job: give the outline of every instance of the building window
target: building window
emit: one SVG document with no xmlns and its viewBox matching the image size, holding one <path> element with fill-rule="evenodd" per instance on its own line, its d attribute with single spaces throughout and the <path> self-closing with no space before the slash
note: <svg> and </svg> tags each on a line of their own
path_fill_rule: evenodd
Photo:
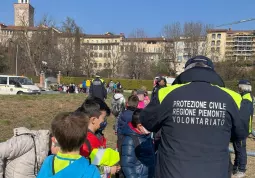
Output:
<svg viewBox="0 0 255 178">
<path fill-rule="evenodd" d="M 212 34 L 212 39 L 215 39 L 216 38 L 216 34 Z"/>
<path fill-rule="evenodd" d="M 99 53 L 99 57 L 103 57 L 102 53 Z"/>
<path fill-rule="evenodd" d="M 98 46 L 96 45 L 93 46 L 94 50 L 98 50 Z"/>
<path fill-rule="evenodd" d="M 107 63 L 104 63 L 104 68 L 108 67 L 107 66 Z"/>
<path fill-rule="evenodd" d="M 121 52 L 125 51 L 124 50 L 124 46 L 121 46 Z"/>
<path fill-rule="evenodd" d="M 90 52 L 90 57 L 94 57 L 92 52 L 91 54 Z"/>
<path fill-rule="evenodd" d="M 221 42 L 220 40 L 217 40 L 217 46 L 220 46 Z"/>
<path fill-rule="evenodd" d="M 99 50 L 102 50 L 103 48 L 103 46 L 101 44 L 99 47 Z"/>
<path fill-rule="evenodd" d="M 182 56 L 178 56 L 178 62 L 181 62 L 182 60 Z"/>
<path fill-rule="evenodd" d="M 101 68 L 102 67 L 102 63 L 99 63 L 99 67 Z"/>
<path fill-rule="evenodd" d="M 215 46 L 215 41 L 212 41 L 211 44 L 211 46 Z"/>
<path fill-rule="evenodd" d="M 110 68 L 111 64 L 109 62 L 108 64 L 108 68 Z"/>
<path fill-rule="evenodd" d="M 104 58 L 107 58 L 107 53 L 104 53 Z"/>
<path fill-rule="evenodd" d="M 104 47 L 104 50 L 108 50 L 108 46 L 106 44 Z"/>
<path fill-rule="evenodd" d="M 98 53 L 94 53 L 94 57 L 98 57 Z"/>
<path fill-rule="evenodd" d="M 97 63 L 94 63 L 94 68 L 97 68 Z"/>
<path fill-rule="evenodd" d="M 221 39 L 221 34 L 217 34 L 217 39 Z"/>
<path fill-rule="evenodd" d="M 220 47 L 217 47 L 216 49 L 217 53 L 220 53 Z"/>
<path fill-rule="evenodd" d="M 211 52 L 214 53 L 215 52 L 215 48 L 211 48 Z"/>
<path fill-rule="evenodd" d="M 108 58 L 111 58 L 111 53 L 108 53 Z"/>
</svg>

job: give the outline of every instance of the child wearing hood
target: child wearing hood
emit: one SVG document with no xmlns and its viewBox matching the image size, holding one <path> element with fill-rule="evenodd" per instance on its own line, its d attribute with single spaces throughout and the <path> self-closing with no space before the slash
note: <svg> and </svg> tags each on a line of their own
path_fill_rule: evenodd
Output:
<svg viewBox="0 0 255 178">
<path fill-rule="evenodd" d="M 133 112 L 132 121 L 128 123 L 125 128 L 121 132 L 121 134 L 118 141 L 118 145 L 121 158 L 120 157 L 121 168 L 125 178 L 131 178 L 135 177 L 144 178 L 154 178 L 155 160 L 154 147 L 150 132 L 145 129 L 142 125 L 139 118 L 140 116 L 141 110 L 139 109 Z"/>
</svg>

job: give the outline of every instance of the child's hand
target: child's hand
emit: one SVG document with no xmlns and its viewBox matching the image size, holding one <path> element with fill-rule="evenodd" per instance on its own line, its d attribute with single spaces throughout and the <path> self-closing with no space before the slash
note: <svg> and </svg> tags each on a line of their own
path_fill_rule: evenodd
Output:
<svg viewBox="0 0 255 178">
<path fill-rule="evenodd" d="M 111 175 L 113 175 L 117 173 L 120 169 L 120 166 L 112 166 L 111 169 Z"/>
<path fill-rule="evenodd" d="M 119 172 L 121 168 L 120 166 L 117 166 L 117 172 Z"/>
</svg>

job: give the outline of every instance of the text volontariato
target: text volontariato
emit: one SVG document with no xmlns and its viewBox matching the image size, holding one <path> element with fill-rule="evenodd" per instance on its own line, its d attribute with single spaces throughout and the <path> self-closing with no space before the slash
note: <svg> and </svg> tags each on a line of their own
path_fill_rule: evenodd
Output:
<svg viewBox="0 0 255 178">
<path fill-rule="evenodd" d="M 172 118 L 174 123 L 181 124 L 190 124 L 194 125 L 194 124 L 198 125 L 213 126 L 224 126 L 225 123 L 226 109 L 227 106 L 226 103 L 218 102 L 199 101 L 179 100 L 178 100 L 173 102 Z"/>
</svg>

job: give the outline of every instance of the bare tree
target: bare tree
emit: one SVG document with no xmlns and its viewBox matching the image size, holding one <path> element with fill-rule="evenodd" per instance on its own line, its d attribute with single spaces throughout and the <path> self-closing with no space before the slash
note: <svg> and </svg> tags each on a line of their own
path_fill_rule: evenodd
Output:
<svg viewBox="0 0 255 178">
<path fill-rule="evenodd" d="M 4 73 L 8 71 L 10 67 L 10 65 L 8 61 L 7 47 L 3 46 L 5 45 L 0 44 L 0 73 Z"/>
<path fill-rule="evenodd" d="M 81 60 L 81 53 L 80 48 L 81 44 L 80 40 L 81 34 L 81 28 L 76 24 L 74 20 L 68 17 L 67 18 L 62 24 L 62 29 L 63 33 L 59 39 L 58 42 L 61 55 L 61 60 L 59 66 L 60 68 L 68 77 L 70 73 L 76 75 L 80 72 Z"/>
<path fill-rule="evenodd" d="M 108 54 L 107 54 L 108 56 L 107 61 L 109 64 L 109 66 L 108 66 L 111 72 L 111 77 L 114 78 L 121 74 L 121 68 L 124 64 L 123 56 L 124 56 L 122 52 L 121 51 L 121 47 L 118 45 L 111 45 L 113 46 L 109 46 L 110 50 Z"/>
<path fill-rule="evenodd" d="M 125 52 L 124 53 L 124 57 L 125 65 L 124 63 L 125 72 L 128 76 L 130 78 L 139 79 L 143 78 L 143 77 L 149 69 L 150 63 L 148 54 L 146 52 L 146 43 L 145 38 L 147 37 L 143 29 L 137 29 L 129 36 L 130 38 L 123 43 L 121 51 Z"/>
<path fill-rule="evenodd" d="M 185 39 L 185 52 L 189 54 L 188 55 L 189 57 L 193 57 L 199 55 L 204 55 L 206 51 L 206 37 L 207 31 L 210 27 L 211 29 L 211 25 L 204 24 L 200 22 L 186 22 L 183 27 L 183 35 Z"/>
<path fill-rule="evenodd" d="M 164 26 L 162 31 L 162 35 L 165 39 L 165 43 L 163 43 L 162 50 L 162 55 L 161 59 L 163 63 L 165 63 L 166 66 L 169 74 L 172 75 L 176 75 L 177 71 L 177 67 L 178 63 L 177 59 L 179 54 L 180 54 L 182 47 L 179 42 L 182 35 L 182 28 L 180 23 L 179 22 L 175 22 L 177 23 L 174 23 L 167 25 Z"/>
<path fill-rule="evenodd" d="M 12 39 L 10 41 L 16 45 L 19 49 L 18 55 L 19 59 L 18 58 L 19 67 L 19 71 L 23 73 L 24 74 L 34 74 L 39 77 L 40 71 L 44 69 L 43 68 L 42 61 L 47 61 L 51 60 L 54 52 L 54 49 L 56 49 L 56 38 L 54 38 L 56 32 L 57 33 L 58 33 L 56 29 L 53 28 L 49 22 L 51 21 L 46 18 L 46 15 L 38 25 L 37 27 L 28 27 L 26 26 L 26 22 L 24 20 L 24 25 L 19 27 L 14 31 Z"/>
<path fill-rule="evenodd" d="M 81 69 L 86 76 L 90 78 L 93 74 L 94 70 L 93 67 L 94 62 L 95 64 L 95 59 L 94 59 L 92 47 L 94 46 L 87 44 L 83 44 L 81 48 Z"/>
</svg>

